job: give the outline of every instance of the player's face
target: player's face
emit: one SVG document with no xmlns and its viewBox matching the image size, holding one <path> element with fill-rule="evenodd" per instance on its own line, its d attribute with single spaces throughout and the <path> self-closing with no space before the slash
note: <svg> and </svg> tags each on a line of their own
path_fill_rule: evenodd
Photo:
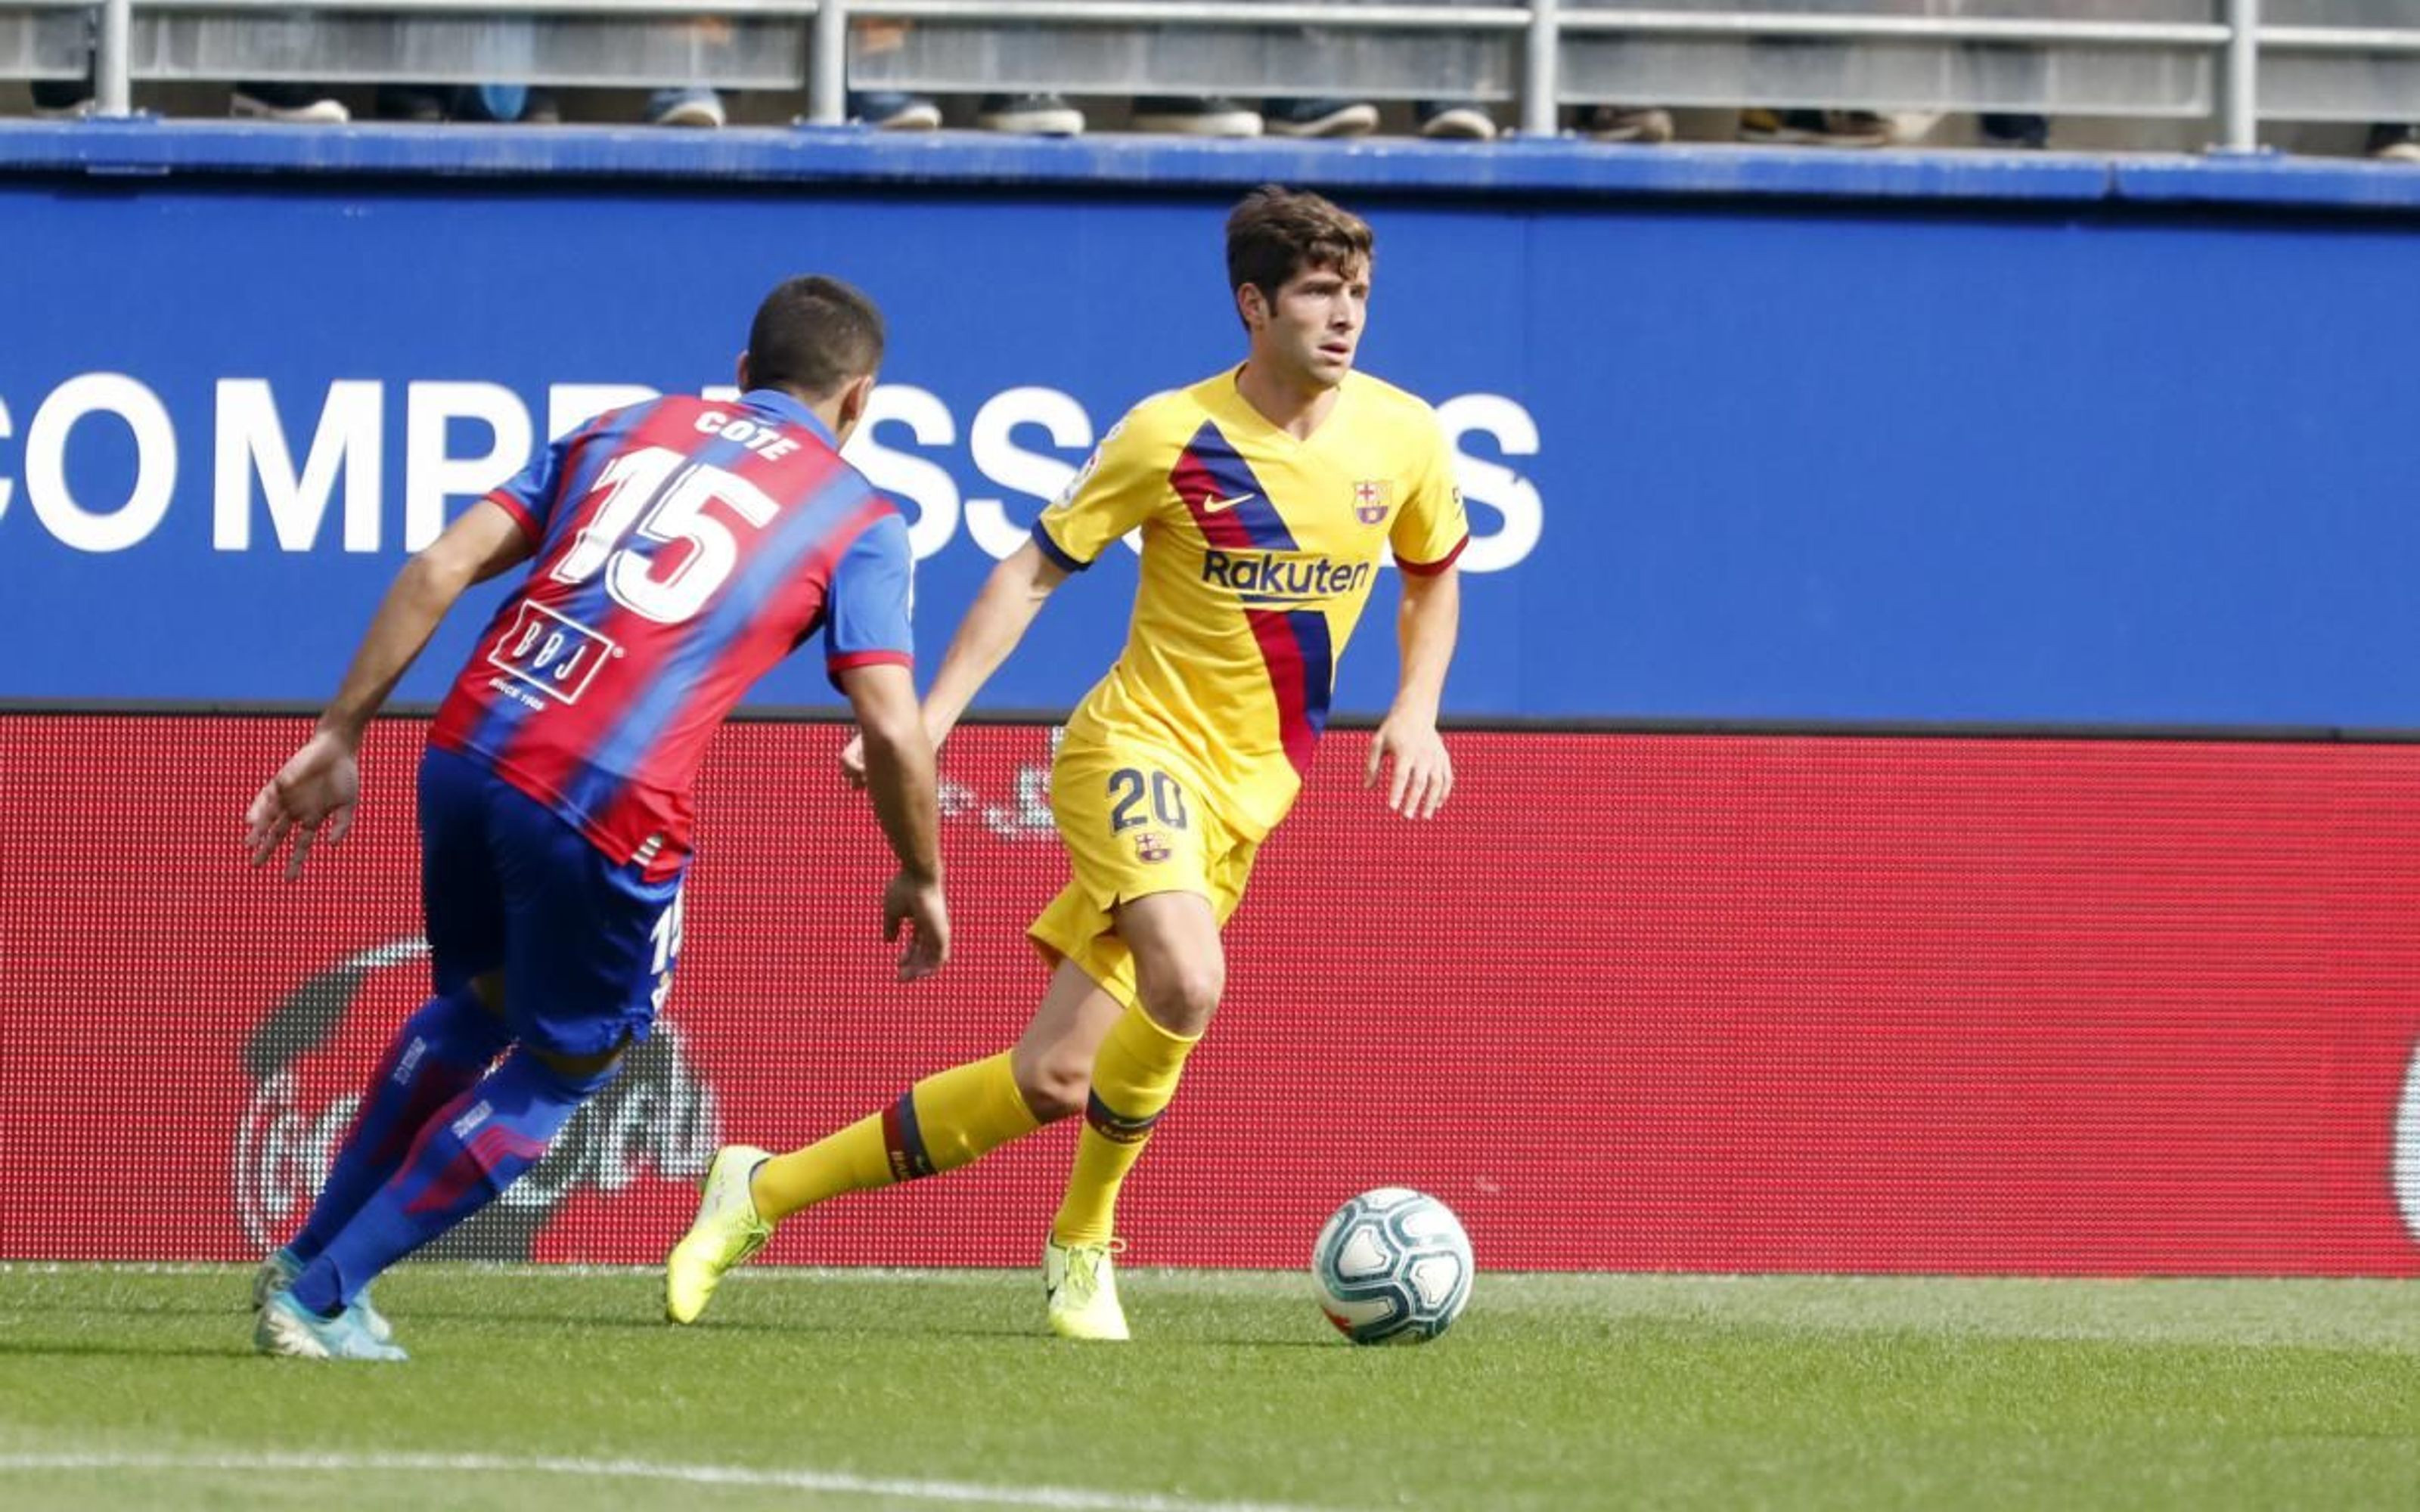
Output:
<svg viewBox="0 0 2420 1512">
<path fill-rule="evenodd" d="M 1264 324 L 1256 331 L 1256 345 L 1276 362 L 1317 387 L 1335 387 L 1350 371 L 1366 319 L 1370 291 L 1370 269 L 1366 262 L 1343 268 L 1319 267 L 1302 270 L 1279 289 Z"/>
</svg>

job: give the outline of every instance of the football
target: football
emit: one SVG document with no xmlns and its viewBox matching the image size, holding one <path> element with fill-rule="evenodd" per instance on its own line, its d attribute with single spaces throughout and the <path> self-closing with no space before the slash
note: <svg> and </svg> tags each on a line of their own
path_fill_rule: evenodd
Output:
<svg viewBox="0 0 2420 1512">
<path fill-rule="evenodd" d="M 1391 1187 L 1368 1191 L 1346 1201 L 1323 1227 L 1314 1247 L 1311 1271 L 1323 1310 L 1338 1330 L 1356 1344 L 1405 1344 L 1424 1342 L 1444 1333 L 1463 1311 L 1470 1296 L 1475 1263 L 1468 1238 L 1453 1212 L 1434 1197 L 1406 1188 Z"/>
</svg>

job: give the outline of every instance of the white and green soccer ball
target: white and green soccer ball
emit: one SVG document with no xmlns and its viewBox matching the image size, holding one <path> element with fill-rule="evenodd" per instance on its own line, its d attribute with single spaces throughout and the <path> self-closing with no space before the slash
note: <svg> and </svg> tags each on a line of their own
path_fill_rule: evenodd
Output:
<svg viewBox="0 0 2420 1512">
<path fill-rule="evenodd" d="M 1324 1227 L 1313 1248 L 1312 1273 L 1323 1311 L 1340 1331 L 1356 1344 L 1407 1344 L 1424 1342 L 1444 1333 L 1463 1311 L 1470 1296 L 1475 1264 L 1469 1241 L 1455 1214 L 1435 1198 L 1406 1188 L 1389 1187 L 1365 1192 L 1343 1204 Z"/>
</svg>

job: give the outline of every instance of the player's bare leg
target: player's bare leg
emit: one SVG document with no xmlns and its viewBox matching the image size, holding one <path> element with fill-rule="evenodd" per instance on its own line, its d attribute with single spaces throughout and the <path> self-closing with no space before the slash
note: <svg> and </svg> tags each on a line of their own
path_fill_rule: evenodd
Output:
<svg viewBox="0 0 2420 1512">
<path fill-rule="evenodd" d="M 1039 1122 L 1048 1123 L 1084 1111 L 1089 1094 L 1093 1066 L 1102 1044 L 1125 1011 L 1124 1004 L 1072 962 L 1062 961 L 1054 972 L 1047 990 L 1011 1055 L 1018 1090 Z"/>
<path fill-rule="evenodd" d="M 1225 958 L 1210 901 L 1195 893 L 1170 892 L 1130 901 L 1117 910 L 1117 931 L 1134 956 L 1140 1006 L 1121 1011 L 1095 1055 L 1078 1155 L 1045 1252 L 1048 1324 L 1061 1337 L 1120 1341 L 1130 1336 L 1114 1281 L 1114 1208 L 1120 1187 L 1176 1088 L 1185 1058 L 1206 1028 L 1223 993 Z"/>
</svg>

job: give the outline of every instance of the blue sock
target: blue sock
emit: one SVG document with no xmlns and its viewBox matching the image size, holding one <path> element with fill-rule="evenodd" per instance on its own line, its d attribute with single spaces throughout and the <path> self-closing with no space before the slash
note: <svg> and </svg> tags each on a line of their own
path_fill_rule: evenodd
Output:
<svg viewBox="0 0 2420 1512">
<path fill-rule="evenodd" d="M 551 1140 L 582 1103 L 610 1081 L 617 1066 L 582 1079 L 557 1072 L 523 1049 L 516 1049 L 477 1083 L 450 1101 L 427 1121 L 397 1172 L 365 1202 L 358 1213 L 304 1270 L 291 1288 L 298 1301 L 324 1316 L 334 1316 L 386 1268 L 478 1211 L 541 1158 Z"/>
<path fill-rule="evenodd" d="M 510 1042 L 502 1018 L 486 1010 L 467 985 L 452 994 L 431 998 L 403 1022 L 391 1041 L 305 1222 L 286 1248 L 302 1266 L 317 1258 L 374 1193 L 396 1172 L 430 1114 L 473 1084 Z"/>
</svg>

